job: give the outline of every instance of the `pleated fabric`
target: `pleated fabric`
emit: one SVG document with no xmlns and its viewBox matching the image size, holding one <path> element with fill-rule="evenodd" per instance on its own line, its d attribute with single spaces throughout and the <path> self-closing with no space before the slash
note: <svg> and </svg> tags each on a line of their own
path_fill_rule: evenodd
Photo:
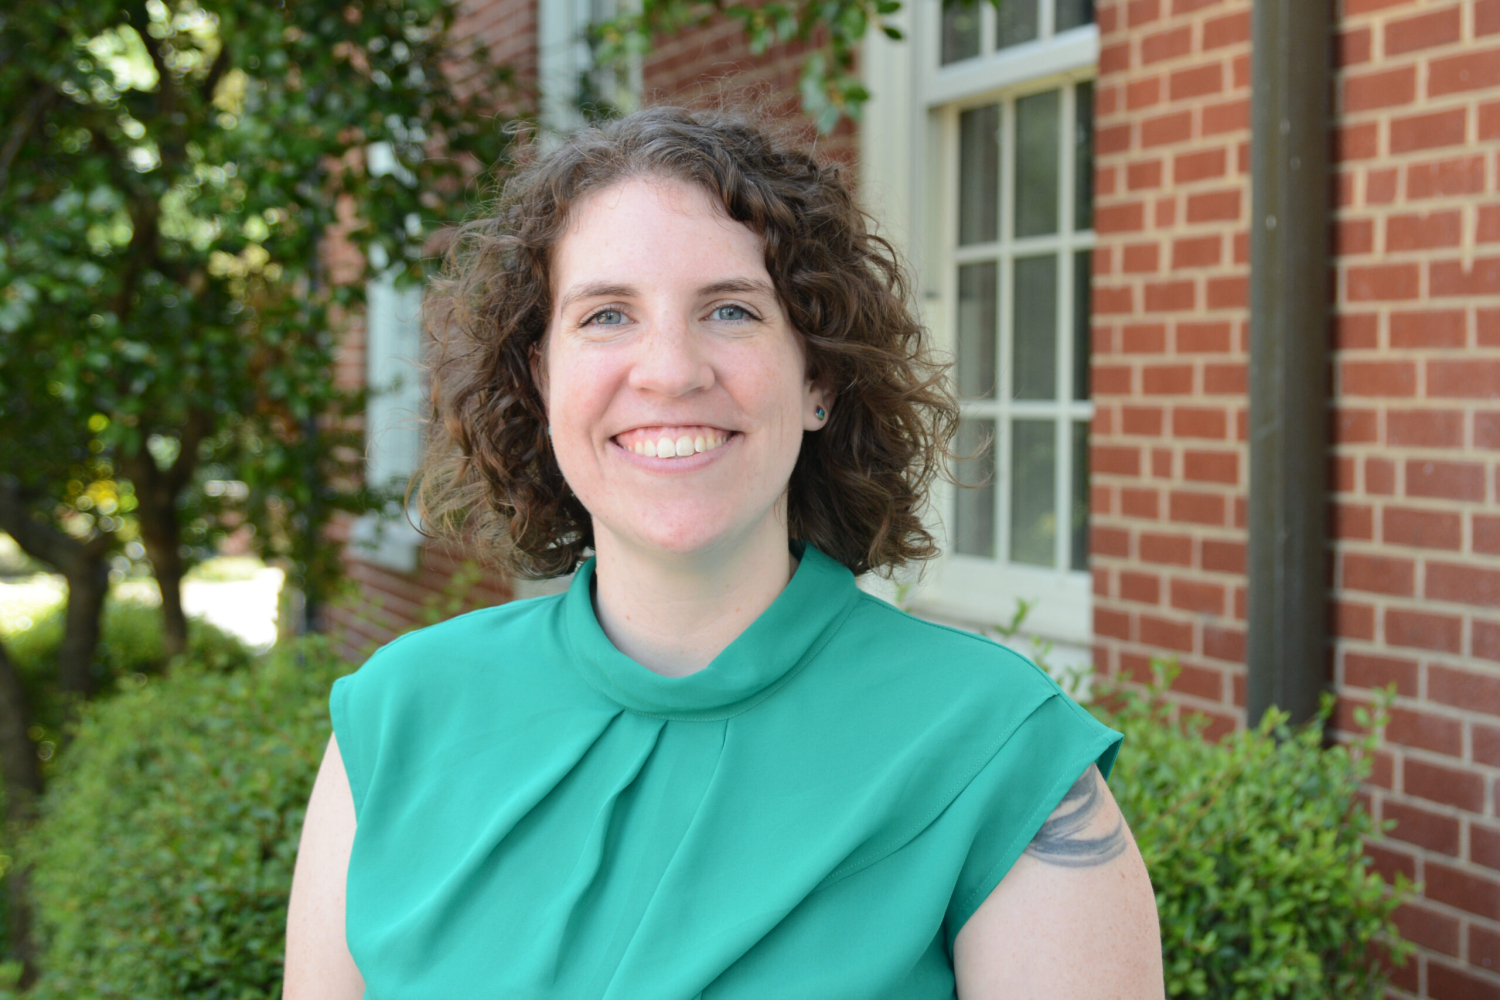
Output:
<svg viewBox="0 0 1500 1000">
<path fill-rule="evenodd" d="M 813 1000 L 953 997 L 952 941 L 1089 763 L 1108 774 L 1121 736 L 1098 723 L 1025 658 L 986 639 L 914 618 L 859 590 L 847 568 L 808 546 L 789 585 L 768 610 L 704 670 L 680 679 L 658 675 L 613 648 L 593 611 L 593 562 L 580 568 L 568 593 L 486 609 L 401 637 L 333 686 L 330 710 L 355 802 L 358 825 L 347 880 L 347 939 L 371 1000 L 780 998 Z"/>
</svg>

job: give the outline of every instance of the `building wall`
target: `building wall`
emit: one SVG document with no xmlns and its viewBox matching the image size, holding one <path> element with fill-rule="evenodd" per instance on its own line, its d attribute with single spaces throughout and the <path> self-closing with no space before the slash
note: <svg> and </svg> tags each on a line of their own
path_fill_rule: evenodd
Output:
<svg viewBox="0 0 1500 1000">
<path fill-rule="evenodd" d="M 1173 686 L 1184 702 L 1212 717 L 1215 733 L 1235 726 L 1244 704 L 1247 425 L 1250 0 L 1121 0 L 1099 5 L 1100 61 L 1097 95 L 1093 391 L 1096 409 L 1091 452 L 1091 568 L 1094 575 L 1096 666 L 1103 671 L 1149 680 L 1152 657 L 1173 656 L 1181 670 Z"/>
<path fill-rule="evenodd" d="M 1421 960 L 1398 980 L 1417 996 L 1500 996 L 1500 829 L 1496 800 L 1500 763 L 1500 279 L 1500 1 L 1344 0 L 1337 44 L 1337 319 L 1334 332 L 1334 667 L 1341 695 L 1340 724 L 1352 728 L 1352 712 L 1375 688 L 1394 684 L 1399 693 L 1371 796 L 1377 816 L 1397 823 L 1385 843 L 1371 852 L 1383 868 L 1423 881 L 1425 898 L 1401 913 L 1402 933 L 1423 946 Z"/>
<path fill-rule="evenodd" d="M 1386 874 L 1402 871 L 1425 884 L 1423 896 L 1398 914 L 1403 933 L 1422 948 L 1416 961 L 1395 974 L 1401 996 L 1500 996 L 1500 783 L 1500 345 L 1500 1 L 1344 0 L 1338 10 L 1334 136 L 1336 194 L 1331 419 L 1330 672 L 1341 698 L 1337 724 L 1353 732 L 1353 710 L 1390 683 L 1399 694 L 1368 791 L 1374 814 L 1397 825 L 1368 851 Z M 1250 3 L 1245 0 L 1123 0 L 1101 5 L 1094 387 L 1093 558 L 1097 660 L 1107 670 L 1143 677 L 1151 656 L 1174 655 L 1182 666 L 1177 695 L 1227 727 L 1243 723 L 1244 655 Z"/>
</svg>

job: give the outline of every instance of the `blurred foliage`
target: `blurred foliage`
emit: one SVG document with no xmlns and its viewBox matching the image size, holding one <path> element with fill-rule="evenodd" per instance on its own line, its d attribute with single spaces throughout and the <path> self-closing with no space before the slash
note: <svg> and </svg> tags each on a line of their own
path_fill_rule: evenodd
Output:
<svg viewBox="0 0 1500 1000">
<path fill-rule="evenodd" d="M 186 662 L 165 678 L 137 676 L 121 679 L 119 696 L 86 707 L 69 751 L 61 758 L 39 822 L 18 850 L 30 865 L 42 944 L 41 977 L 27 997 L 47 1000 L 134 997 L 239 1000 L 280 995 L 286 907 L 302 818 L 322 751 L 330 733 L 326 698 L 331 681 L 348 670 L 318 638 L 281 646 L 253 669 L 224 673 Z"/>
<path fill-rule="evenodd" d="M 1391 915 L 1412 887 L 1401 875 L 1392 887 L 1373 870 L 1362 843 L 1380 832 L 1358 797 L 1384 724 L 1385 708 L 1360 720 L 1370 735 L 1350 744 L 1323 745 L 1332 698 L 1310 724 L 1290 730 L 1283 712 L 1269 711 L 1257 728 L 1239 730 L 1216 742 L 1204 739 L 1205 718 L 1184 712 L 1165 695 L 1174 670 L 1158 662 L 1156 684 L 1145 690 L 1094 679 L 1095 714 L 1126 737 L 1109 784 L 1133 831 L 1153 881 L 1160 918 L 1168 997 L 1243 1000 L 1254 998 L 1377 998 L 1385 995 L 1381 954 L 1403 963 L 1412 946 L 1401 940 Z"/>
<path fill-rule="evenodd" d="M 319 530 L 334 509 L 368 505 L 355 485 L 362 449 L 340 419 L 361 409 L 361 399 L 334 386 L 334 310 L 359 302 L 363 285 L 331 283 L 319 251 L 334 230 L 412 279 L 420 275 L 422 247 L 434 231 L 465 211 L 473 176 L 504 161 L 512 137 L 497 109 L 510 93 L 508 74 L 450 32 L 456 7 L 446 0 L 369 0 L 361 4 L 240 0 L 33 0 L 0 8 L 0 423 L 0 467 L 21 478 L 35 517 L 61 524 L 75 535 L 123 530 L 132 512 L 158 575 L 180 575 L 179 555 L 207 552 L 224 530 L 249 522 L 262 554 L 290 559 L 296 585 L 317 592 L 337 575 L 337 554 Z"/>
<path fill-rule="evenodd" d="M 58 605 L 36 616 L 30 626 L 2 636 L 32 710 L 30 735 L 43 761 L 50 761 L 66 730 L 72 703 L 55 688 L 56 660 L 63 636 L 63 609 Z M 102 639 L 95 667 L 99 695 L 106 698 L 116 692 L 121 682 L 162 673 L 168 665 L 163 639 L 161 617 L 155 603 L 124 599 L 107 600 L 102 620 Z M 251 663 L 255 655 L 239 638 L 205 621 L 195 620 L 190 623 L 188 660 L 199 670 L 227 672 L 243 669 Z"/>
</svg>

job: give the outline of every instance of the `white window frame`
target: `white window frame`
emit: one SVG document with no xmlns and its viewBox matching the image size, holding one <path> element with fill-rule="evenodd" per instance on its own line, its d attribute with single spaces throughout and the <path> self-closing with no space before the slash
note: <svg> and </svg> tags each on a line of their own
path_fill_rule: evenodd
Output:
<svg viewBox="0 0 1500 1000">
<path fill-rule="evenodd" d="M 1100 36 L 1095 24 L 1052 33 L 1052 3 L 1042 3 L 1038 39 L 996 51 L 994 9 L 981 0 L 981 53 L 976 57 L 940 66 L 942 4 L 936 0 L 918 0 L 897 17 L 907 40 L 892 42 L 876 31 L 866 37 L 862 63 L 872 96 L 860 130 L 862 195 L 911 261 L 918 280 L 923 318 L 940 349 L 956 356 L 957 263 L 970 256 L 1000 260 L 1001 309 L 998 317 L 1002 349 L 1007 346 L 1012 314 L 1009 292 L 1011 252 L 1068 248 L 1059 277 L 1058 323 L 1065 345 L 1061 360 L 1070 358 L 1072 297 L 1067 277 L 1073 265 L 1072 250 L 1093 247 L 1093 231 L 1071 232 L 1071 177 L 1060 178 L 1064 207 L 1057 236 L 1001 239 L 1005 252 L 956 245 L 958 114 L 965 109 L 1001 101 L 1006 140 L 1013 136 L 1013 99 L 1026 94 L 1064 87 L 1064 122 L 1072 122 L 1073 85 L 1096 77 Z M 909 607 L 922 614 L 979 628 L 1010 622 L 1020 600 L 1033 606 L 1024 624 L 1025 634 L 1057 643 L 1052 660 L 1064 666 L 1087 662 L 1092 635 L 1092 583 L 1088 571 L 1036 567 L 945 553 L 906 585 L 902 596 Z M 998 431 L 1007 432 L 1002 416 L 1026 416 L 1031 402 L 966 402 L 965 413 L 994 414 Z M 933 524 L 946 553 L 954 493 L 942 486 L 933 495 Z M 1003 224 L 1013 222 L 1011 178 L 1002 173 Z M 1058 497 L 1067 500 L 1071 462 L 1058 461 Z M 1069 419 L 1091 419 L 1092 402 L 1066 403 Z M 995 486 L 1002 496 L 1009 490 L 1008 470 L 997 469 Z M 997 551 L 1003 552 L 1008 518 L 996 523 Z M 1069 454 L 1071 442 L 1059 439 L 1059 457 Z M 1060 364 L 1058 380 L 1071 379 L 1071 368 Z M 1058 549 L 1070 528 L 1058 524 Z M 1047 414 L 1055 417 L 1059 402 L 1046 402 Z M 1010 170 L 1002 155 L 1002 172 Z"/>
</svg>

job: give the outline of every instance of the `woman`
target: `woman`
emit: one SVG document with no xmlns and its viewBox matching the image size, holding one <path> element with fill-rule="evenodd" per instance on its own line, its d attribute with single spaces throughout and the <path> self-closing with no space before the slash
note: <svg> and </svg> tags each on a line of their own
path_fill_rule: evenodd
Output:
<svg viewBox="0 0 1500 1000">
<path fill-rule="evenodd" d="M 1161 997 L 1162 981 L 1154 898 L 1140 855 L 1103 781 L 1119 742 L 1027 661 L 988 640 L 914 619 L 855 588 L 854 574 L 924 559 L 935 550 L 919 514 L 954 421 L 954 406 L 907 305 L 892 249 L 870 233 L 839 175 L 733 117 L 655 108 L 570 138 L 518 172 L 493 220 L 471 228 L 428 305 L 439 348 L 432 375 L 433 442 L 420 497 L 426 523 L 493 550 L 514 572 L 547 577 L 578 570 L 566 594 L 488 608 L 398 639 L 333 688 L 334 731 L 308 809 L 289 912 L 286 997 L 303 998 L 840 998 Z"/>
</svg>

